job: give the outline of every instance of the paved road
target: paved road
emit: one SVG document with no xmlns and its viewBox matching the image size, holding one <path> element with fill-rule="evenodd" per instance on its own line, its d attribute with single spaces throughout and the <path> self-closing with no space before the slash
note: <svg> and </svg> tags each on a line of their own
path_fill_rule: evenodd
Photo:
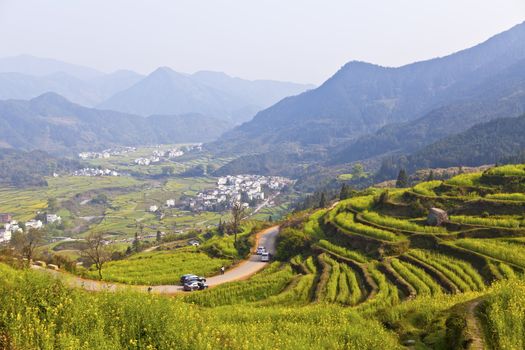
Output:
<svg viewBox="0 0 525 350">
<path fill-rule="evenodd" d="M 176 294 L 182 292 L 182 287 L 178 285 L 167 285 L 151 286 L 129 285 L 85 279 L 57 271 L 45 269 L 34 265 L 34 269 L 41 269 L 58 277 L 64 278 L 64 281 L 71 286 L 82 288 L 89 291 L 112 291 L 129 289 L 147 292 L 150 287 L 152 292 L 159 294 Z M 248 278 L 265 267 L 269 263 L 260 261 L 260 256 L 253 254 L 246 260 L 226 271 L 224 275 L 219 275 L 207 278 L 207 284 L 211 287 L 219 285 L 224 283 L 241 280 Z M 275 245 L 277 236 L 279 232 L 279 227 L 275 226 L 257 233 L 256 246 L 264 246 L 271 254 L 275 254 Z"/>
</svg>

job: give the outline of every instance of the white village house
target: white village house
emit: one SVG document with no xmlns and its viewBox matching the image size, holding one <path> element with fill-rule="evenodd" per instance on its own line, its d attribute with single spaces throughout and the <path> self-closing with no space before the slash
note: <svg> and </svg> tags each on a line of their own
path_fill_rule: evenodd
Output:
<svg viewBox="0 0 525 350">
<path fill-rule="evenodd" d="M 56 223 L 54 222 L 60 223 L 61 221 L 61 217 L 55 214 L 47 214 L 46 217 L 46 222 L 49 224 Z"/>
<path fill-rule="evenodd" d="M 41 229 L 43 226 L 43 224 L 41 220 L 37 220 L 33 219 L 34 220 L 27 221 L 25 224 L 26 229 L 28 230 L 32 228 L 35 229 Z"/>
</svg>

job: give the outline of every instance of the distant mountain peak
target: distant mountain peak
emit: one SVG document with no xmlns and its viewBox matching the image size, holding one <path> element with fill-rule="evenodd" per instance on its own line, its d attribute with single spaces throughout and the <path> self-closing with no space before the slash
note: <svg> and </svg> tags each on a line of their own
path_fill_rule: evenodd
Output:
<svg viewBox="0 0 525 350">
<path fill-rule="evenodd" d="M 47 92 L 45 93 L 40 95 L 30 100 L 31 105 L 32 104 L 37 104 L 48 103 L 50 104 L 57 105 L 74 104 L 68 100 L 64 97 L 57 93 L 53 92 Z"/>
</svg>

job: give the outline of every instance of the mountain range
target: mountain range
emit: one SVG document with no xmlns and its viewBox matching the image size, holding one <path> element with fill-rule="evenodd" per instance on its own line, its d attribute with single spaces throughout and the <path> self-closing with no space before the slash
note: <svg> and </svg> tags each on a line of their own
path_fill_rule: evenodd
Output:
<svg viewBox="0 0 525 350">
<path fill-rule="evenodd" d="M 146 117 L 114 111 L 97 109 L 85 107 L 73 103 L 55 93 L 47 93 L 30 100 L 12 100 L 0 101 L 0 128 L 2 132 L 0 139 L 0 147 L 27 150 L 37 149 L 46 151 L 56 155 L 70 155 L 79 151 L 101 149 L 118 145 L 137 145 L 186 142 L 202 142 L 214 139 L 231 126 L 225 121 L 197 114 L 173 115 L 157 115 Z"/>
<path fill-rule="evenodd" d="M 76 103 L 90 107 L 94 107 L 147 116 L 155 114 L 174 115 L 196 113 L 220 119 L 236 124 L 250 119 L 261 109 L 268 107 L 286 96 L 298 94 L 315 86 L 266 80 L 258 80 L 252 81 L 231 77 L 223 73 L 203 71 L 192 74 L 178 73 L 167 67 L 159 68 L 147 76 L 126 70 L 121 70 L 108 74 L 89 68 L 49 59 L 44 59 L 26 55 L 0 59 L 0 99 L 31 99 L 47 92 L 55 92 Z"/>
<path fill-rule="evenodd" d="M 230 169 L 240 169 L 254 162 L 249 158 L 266 154 L 262 159 L 269 158 L 278 151 L 281 164 L 272 159 L 270 172 L 282 173 L 291 167 L 291 161 L 321 164 L 328 167 L 350 162 L 361 161 L 393 154 L 408 155 L 444 138 L 464 131 L 480 123 L 503 117 L 517 117 L 525 112 L 525 22 L 474 47 L 446 56 L 395 68 L 383 67 L 369 63 L 353 61 L 343 66 L 338 72 L 319 87 L 296 96 L 286 98 L 269 108 L 261 111 L 250 121 L 235 128 L 210 145 L 209 149 L 222 154 L 244 152 L 245 156 L 226 166 Z M 313 149 L 319 157 L 311 157 Z M 267 169 L 261 164 L 258 168 Z"/>
</svg>

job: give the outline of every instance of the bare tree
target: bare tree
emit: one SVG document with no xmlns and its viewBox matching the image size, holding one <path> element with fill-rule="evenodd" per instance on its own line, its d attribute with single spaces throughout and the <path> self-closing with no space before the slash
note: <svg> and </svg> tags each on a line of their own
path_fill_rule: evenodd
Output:
<svg viewBox="0 0 525 350">
<path fill-rule="evenodd" d="M 14 233 L 10 242 L 14 249 L 23 257 L 27 259 L 29 264 L 30 264 L 34 256 L 35 251 L 37 247 L 41 244 L 45 235 L 45 231 L 40 229 L 31 228 L 25 232 L 18 232 Z"/>
<path fill-rule="evenodd" d="M 246 212 L 245 209 L 240 202 L 236 202 L 232 205 L 231 210 L 231 217 L 232 215 L 231 227 L 233 231 L 234 235 L 234 242 L 236 245 L 237 241 L 237 236 L 239 229 L 240 223 L 245 216 Z"/>
<path fill-rule="evenodd" d="M 85 247 L 82 251 L 82 255 L 90 259 L 97 269 L 99 275 L 99 279 L 102 280 L 102 271 L 103 265 L 111 259 L 111 252 L 106 243 L 103 237 L 104 234 L 100 232 L 96 233 L 92 233 L 85 238 L 87 243 Z"/>
</svg>

